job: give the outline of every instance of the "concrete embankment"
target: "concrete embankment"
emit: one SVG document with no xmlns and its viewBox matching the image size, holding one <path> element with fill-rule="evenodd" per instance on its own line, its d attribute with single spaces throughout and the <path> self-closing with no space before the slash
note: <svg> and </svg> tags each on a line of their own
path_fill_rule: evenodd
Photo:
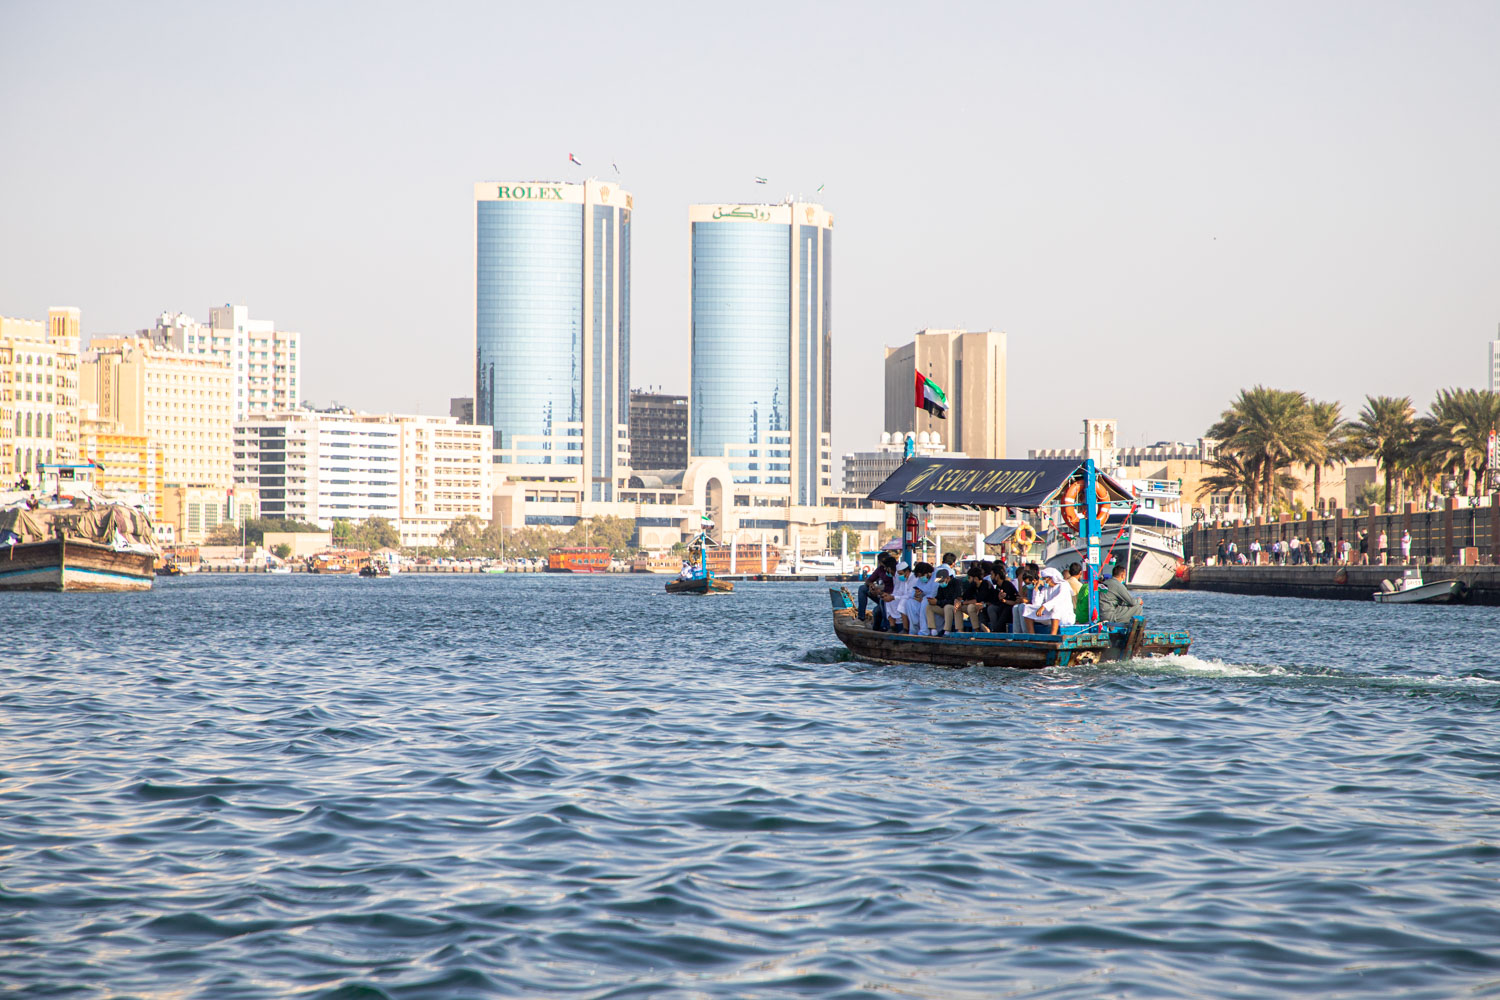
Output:
<svg viewBox="0 0 1500 1000">
<path fill-rule="evenodd" d="M 1253 595 L 1370 601 L 1383 580 L 1401 578 L 1402 566 L 1355 566 L 1343 567 L 1320 565 L 1316 566 L 1259 566 L 1191 567 L 1188 589 Z M 1500 566 L 1433 563 L 1418 567 L 1426 583 L 1455 579 L 1461 580 L 1470 588 L 1470 603 L 1500 606 Z"/>
</svg>

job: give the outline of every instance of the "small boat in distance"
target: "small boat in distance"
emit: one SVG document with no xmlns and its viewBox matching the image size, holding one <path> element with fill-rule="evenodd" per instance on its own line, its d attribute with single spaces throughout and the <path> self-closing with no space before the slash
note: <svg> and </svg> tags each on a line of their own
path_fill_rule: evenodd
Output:
<svg viewBox="0 0 1500 1000">
<path fill-rule="evenodd" d="M 689 545 L 690 557 L 696 561 L 696 567 L 684 562 L 681 575 L 666 584 L 665 589 L 668 594 L 695 594 L 702 595 L 733 592 L 734 586 L 732 582 L 721 579 L 711 567 L 708 555 L 715 545 L 707 530 L 712 525 L 705 517 L 704 527 Z"/>
<path fill-rule="evenodd" d="M 609 571 L 611 563 L 610 551 L 602 547 L 582 546 L 555 547 L 549 550 L 546 572 L 596 573 Z"/>
<path fill-rule="evenodd" d="M 1399 581 L 1381 580 L 1381 589 L 1372 595 L 1374 602 L 1393 604 L 1413 604 L 1417 603 L 1438 604 L 1464 603 L 1469 598 L 1469 588 L 1462 580 L 1447 580 L 1424 584 L 1420 570 L 1407 569 Z"/>
</svg>

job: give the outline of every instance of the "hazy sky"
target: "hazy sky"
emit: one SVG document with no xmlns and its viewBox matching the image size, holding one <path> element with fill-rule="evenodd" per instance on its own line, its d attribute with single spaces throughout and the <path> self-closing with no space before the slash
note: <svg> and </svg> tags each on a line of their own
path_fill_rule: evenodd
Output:
<svg viewBox="0 0 1500 1000">
<path fill-rule="evenodd" d="M 632 384 L 688 390 L 689 203 L 813 194 L 836 213 L 834 452 L 870 446 L 881 429 L 881 352 L 925 325 L 1003 329 L 1010 335 L 1009 450 L 1077 444 L 1082 416 L 1118 416 L 1125 443 L 1197 437 L 1239 387 L 1261 382 L 1343 401 L 1351 411 L 1366 393 L 1410 394 L 1423 405 L 1440 385 L 1484 385 L 1487 342 L 1500 324 L 1500 2 L 910 4 L 85 3 L 0 1 L 0 314 L 41 319 L 49 305 L 79 305 L 86 335 L 137 330 L 167 308 L 206 320 L 209 306 L 233 300 L 304 335 L 304 395 L 366 409 L 446 413 L 448 396 L 470 394 L 473 374 L 473 184 L 476 180 L 611 177 L 634 193 Z"/>
</svg>

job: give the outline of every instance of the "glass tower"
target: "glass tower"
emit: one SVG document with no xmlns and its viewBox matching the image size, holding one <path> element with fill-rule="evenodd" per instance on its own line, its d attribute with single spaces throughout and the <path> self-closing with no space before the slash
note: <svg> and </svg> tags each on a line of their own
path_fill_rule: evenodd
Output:
<svg viewBox="0 0 1500 1000">
<path fill-rule="evenodd" d="M 514 467 L 523 476 L 531 466 L 538 477 L 567 473 L 590 485 L 585 494 L 591 500 L 613 500 L 615 486 L 628 463 L 629 309 L 631 195 L 610 185 L 591 181 L 581 184 L 538 182 L 476 184 L 476 351 L 475 422 L 491 425 L 496 462 Z"/>
<path fill-rule="evenodd" d="M 689 208 L 692 237 L 692 292 L 690 446 L 692 456 L 726 458 L 738 482 L 787 485 L 792 503 L 814 505 L 830 490 L 832 215 L 818 205 L 791 202 L 778 205 L 699 205 Z"/>
</svg>

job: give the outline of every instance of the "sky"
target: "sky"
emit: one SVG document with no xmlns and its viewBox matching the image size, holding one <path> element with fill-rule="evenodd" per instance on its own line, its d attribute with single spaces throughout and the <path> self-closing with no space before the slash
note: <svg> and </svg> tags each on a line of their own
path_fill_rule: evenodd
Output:
<svg viewBox="0 0 1500 1000">
<path fill-rule="evenodd" d="M 1079 445 L 1083 417 L 1117 417 L 1124 445 L 1197 438 L 1241 388 L 1260 383 L 1341 401 L 1351 416 L 1366 394 L 1411 395 L 1421 408 L 1441 386 L 1487 386 L 1486 345 L 1500 326 L 1500 5 L 1493 2 L 780 3 L 708 4 L 73 3 L 62 0 L 0 0 L 0 315 L 42 319 L 50 305 L 80 306 L 86 337 L 144 329 L 165 309 L 207 320 L 209 307 L 232 301 L 303 335 L 304 396 L 370 411 L 446 413 L 448 398 L 472 393 L 474 182 L 607 177 L 633 193 L 632 384 L 686 393 L 689 382 L 689 203 L 817 196 L 834 214 L 834 454 L 871 447 L 882 429 L 882 352 L 925 327 L 1005 330 L 1009 338 L 1008 452 Z"/>
</svg>

